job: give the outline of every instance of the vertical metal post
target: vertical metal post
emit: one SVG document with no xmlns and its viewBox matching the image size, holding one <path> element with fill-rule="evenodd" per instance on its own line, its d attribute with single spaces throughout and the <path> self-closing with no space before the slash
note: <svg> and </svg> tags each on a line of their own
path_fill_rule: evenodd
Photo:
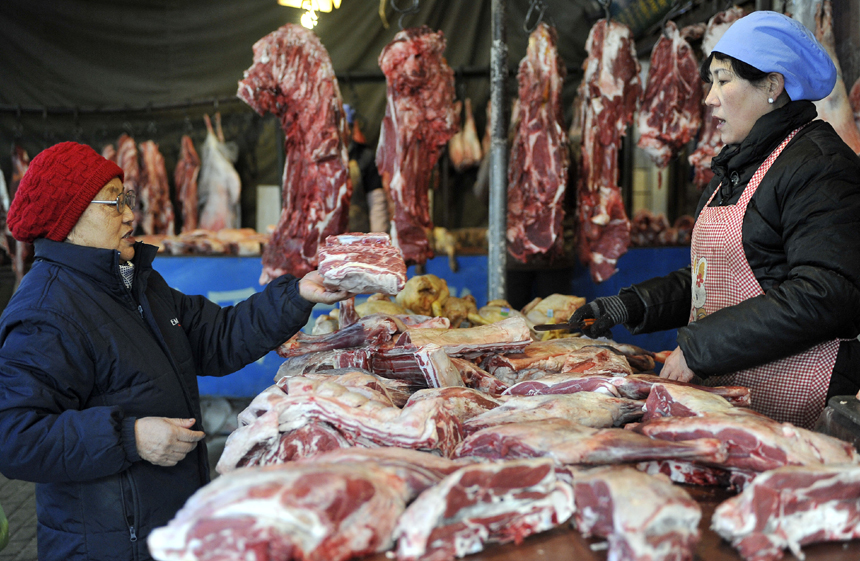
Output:
<svg viewBox="0 0 860 561">
<path fill-rule="evenodd" d="M 508 58 L 506 39 L 506 0 L 491 0 L 492 22 L 491 75 L 491 137 L 488 248 L 488 300 L 506 299 L 506 263 L 507 259 L 506 232 L 507 176 L 508 162 L 506 110 L 507 106 Z"/>
</svg>

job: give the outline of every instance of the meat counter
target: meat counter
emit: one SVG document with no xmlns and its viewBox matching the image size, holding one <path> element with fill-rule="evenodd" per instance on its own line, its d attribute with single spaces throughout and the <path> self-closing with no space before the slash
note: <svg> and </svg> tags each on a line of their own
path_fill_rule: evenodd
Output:
<svg viewBox="0 0 860 561">
<path fill-rule="evenodd" d="M 550 531 L 528 537 L 520 544 L 490 544 L 481 552 L 463 557 L 463 561 L 520 561 L 527 560 L 542 561 L 570 560 L 583 561 L 607 561 L 606 542 L 603 538 L 584 538 L 567 523 Z M 709 528 L 713 512 L 717 505 L 733 495 L 722 487 L 683 486 L 702 508 L 702 518 L 700 523 L 701 539 L 697 546 L 694 561 L 744 561 L 730 544 Z M 860 558 L 860 539 L 849 542 L 835 542 L 806 545 L 802 549 L 806 561 L 855 561 Z M 361 558 L 365 561 L 391 561 L 395 556 L 384 553 Z M 786 552 L 785 561 L 791 561 L 796 559 L 790 552 Z"/>
<path fill-rule="evenodd" d="M 153 265 L 164 277 L 169 285 L 186 294 L 200 294 L 221 305 L 231 305 L 263 290 L 258 281 L 263 267 L 259 256 L 180 256 L 158 255 Z M 619 271 L 601 284 L 591 282 L 587 269 L 581 267 L 545 272 L 550 275 L 562 275 L 564 286 L 569 286 L 568 293 L 584 297 L 589 301 L 596 297 L 616 294 L 620 288 L 657 276 L 663 275 L 689 264 L 689 247 L 660 247 L 656 248 L 632 248 L 619 261 Z M 200 394 L 230 397 L 253 397 L 270 385 L 278 368 L 285 360 L 272 352 L 233 375 L 221 378 L 199 378 Z M 483 255 L 471 255 L 457 256 L 457 272 L 451 271 L 447 256 L 442 255 L 428 261 L 424 271 L 446 280 L 452 296 L 473 295 L 479 308 L 487 303 L 487 257 Z M 624 343 L 631 343 L 653 351 L 670 350 L 675 348 L 676 331 L 633 336 L 623 327 L 614 327 L 613 332 L 615 340 Z M 327 314 L 334 306 L 318 304 L 305 331 L 309 333 L 316 316 Z M 409 278 L 417 274 L 413 265 L 407 269 Z"/>
</svg>

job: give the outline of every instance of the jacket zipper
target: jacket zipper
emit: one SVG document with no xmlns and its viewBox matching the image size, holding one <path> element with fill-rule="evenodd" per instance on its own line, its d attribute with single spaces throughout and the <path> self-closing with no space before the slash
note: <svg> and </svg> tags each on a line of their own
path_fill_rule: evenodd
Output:
<svg viewBox="0 0 860 561">
<path fill-rule="evenodd" d="M 138 541 L 135 515 L 136 493 L 129 471 L 127 470 L 121 474 L 120 482 L 122 506 L 123 512 L 129 531 L 129 539 L 132 544 L 133 558 L 138 559 L 137 549 L 134 545 Z M 131 513 L 128 512 L 125 489 L 127 481 L 131 497 Z"/>
</svg>

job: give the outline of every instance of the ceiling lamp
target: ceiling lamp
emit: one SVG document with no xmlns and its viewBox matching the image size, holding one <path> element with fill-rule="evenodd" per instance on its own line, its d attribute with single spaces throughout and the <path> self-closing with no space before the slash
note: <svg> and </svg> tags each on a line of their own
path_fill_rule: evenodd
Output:
<svg viewBox="0 0 860 561">
<path fill-rule="evenodd" d="M 278 0 L 278 4 L 284 6 L 297 8 L 315 12 L 323 12 L 327 13 L 339 8 L 342 0 Z"/>
<path fill-rule="evenodd" d="M 278 0 L 279 4 L 284 6 L 297 8 L 307 10 L 302 15 L 300 21 L 303 26 L 309 29 L 313 29 L 319 21 L 316 12 L 331 12 L 333 8 L 339 8 L 341 4 L 341 0 Z"/>
</svg>

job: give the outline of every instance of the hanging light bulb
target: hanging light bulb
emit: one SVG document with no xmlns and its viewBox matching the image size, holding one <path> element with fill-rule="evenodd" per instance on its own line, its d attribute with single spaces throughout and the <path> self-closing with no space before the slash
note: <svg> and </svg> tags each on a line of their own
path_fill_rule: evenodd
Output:
<svg viewBox="0 0 860 561">
<path fill-rule="evenodd" d="M 317 25 L 318 21 L 318 17 L 312 9 L 308 9 L 300 18 L 301 25 L 308 29 L 313 29 Z"/>
</svg>

